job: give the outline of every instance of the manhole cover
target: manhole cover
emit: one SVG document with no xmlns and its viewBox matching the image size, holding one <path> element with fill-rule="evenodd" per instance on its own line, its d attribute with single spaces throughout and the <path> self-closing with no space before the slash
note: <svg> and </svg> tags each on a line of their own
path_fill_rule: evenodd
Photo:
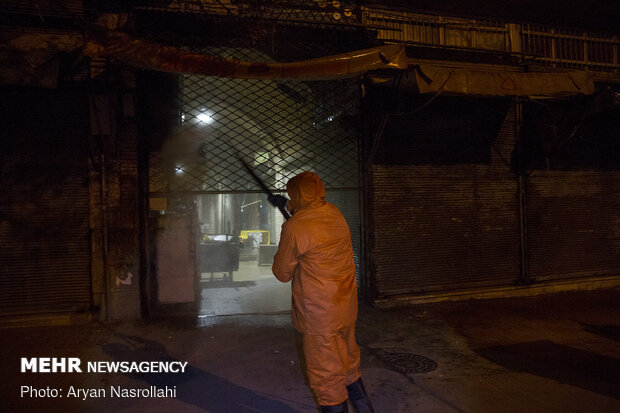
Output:
<svg viewBox="0 0 620 413">
<path fill-rule="evenodd" d="M 426 373 L 435 370 L 437 366 L 436 362 L 426 357 L 420 355 L 408 353 L 390 353 L 384 352 L 380 357 L 381 360 L 387 368 L 402 373 Z"/>
</svg>

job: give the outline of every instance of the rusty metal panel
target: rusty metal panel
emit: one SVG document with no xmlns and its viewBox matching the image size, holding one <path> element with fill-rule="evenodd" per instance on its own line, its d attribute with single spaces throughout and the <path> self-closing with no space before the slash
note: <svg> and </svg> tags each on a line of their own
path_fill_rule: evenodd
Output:
<svg viewBox="0 0 620 413">
<path fill-rule="evenodd" d="M 527 196 L 528 248 L 529 275 L 537 280 L 557 279 L 584 276 L 620 274 L 620 172 L 601 172 L 537 171 L 528 178 Z"/>
<path fill-rule="evenodd" d="M 0 314 L 20 314 L 83 310 L 90 307 L 90 250 L 88 220 L 89 199 L 87 158 L 88 154 L 87 127 L 88 114 L 83 109 L 86 101 L 80 93 L 13 88 L 2 90 L 7 105 L 0 105 L 0 117 L 5 128 L 0 147 L 2 155 L 0 186 L 3 201 L 0 206 Z"/>
<path fill-rule="evenodd" d="M 157 280 L 158 302 L 163 304 L 178 303 L 187 303 L 195 301 L 196 267 L 196 255 L 193 231 L 194 222 L 192 216 L 188 215 L 183 216 L 163 215 L 158 217 L 157 248 Z"/>
<path fill-rule="evenodd" d="M 519 277 L 519 213 L 516 181 L 509 175 L 497 175 L 483 167 L 474 166 L 452 167 L 390 166 L 373 166 L 372 171 L 373 197 L 372 252 L 377 293 L 381 296 L 422 292 L 433 290 L 446 290 L 471 286 L 511 284 Z"/>
<path fill-rule="evenodd" d="M 490 107 L 489 103 L 471 100 L 456 104 L 460 108 L 464 102 L 476 109 L 466 121 L 473 122 L 469 129 L 444 130 L 439 124 L 447 119 L 453 123 L 458 123 L 460 111 L 448 109 L 430 114 L 416 123 L 411 123 L 409 135 L 403 130 L 398 138 L 434 142 L 438 145 L 460 139 L 471 143 L 470 156 L 448 153 L 462 147 L 462 142 L 444 146 L 443 155 L 429 146 L 418 146 L 421 152 L 407 158 L 398 154 L 398 149 L 412 142 L 385 147 L 388 152 L 381 159 L 408 159 L 417 165 L 373 165 L 370 171 L 371 193 L 370 206 L 369 267 L 374 276 L 375 293 L 380 297 L 490 285 L 502 285 L 513 284 L 520 274 L 519 194 L 516 177 L 512 171 L 510 163 L 516 140 L 516 114 L 514 105 Z M 441 159 L 470 159 L 470 163 L 440 164 Z M 499 123 L 492 136 L 485 135 L 493 132 L 488 124 L 498 119 Z M 488 144 L 479 144 L 481 134 Z M 424 164 L 421 160 L 426 158 L 435 162 Z"/>
<path fill-rule="evenodd" d="M 0 252 L 0 314 L 20 314 L 46 312 L 83 310 L 90 306 L 90 292 L 89 265 L 90 255 L 88 231 L 88 188 L 84 183 L 84 179 L 74 178 L 64 182 L 61 192 L 45 191 L 37 196 L 33 207 L 14 202 L 10 207 L 9 217 L 4 214 L 1 221 L 0 242 L 3 246 Z M 14 200 L 27 194 L 24 187 L 15 187 L 10 197 Z"/>
</svg>

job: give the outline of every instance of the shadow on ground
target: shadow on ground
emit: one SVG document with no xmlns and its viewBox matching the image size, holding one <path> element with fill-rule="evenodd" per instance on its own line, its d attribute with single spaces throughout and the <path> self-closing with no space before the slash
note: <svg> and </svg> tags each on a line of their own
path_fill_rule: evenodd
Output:
<svg viewBox="0 0 620 413">
<path fill-rule="evenodd" d="M 620 342 L 620 326 L 614 325 L 603 325 L 583 324 L 584 331 L 609 339 Z"/>
<path fill-rule="evenodd" d="M 128 374 L 128 376 L 159 388 L 176 386 L 177 390 L 176 398 L 186 403 L 194 405 L 213 413 L 237 412 L 241 413 L 263 411 L 287 413 L 299 413 L 295 409 L 280 401 L 272 399 L 246 388 L 236 385 L 225 379 L 200 369 L 188 365 L 185 373 L 171 374 L 157 373 Z M 178 361 L 169 355 L 166 349 L 162 344 L 155 341 L 117 333 L 116 336 L 123 342 L 106 344 L 102 346 L 103 351 L 118 361 Z"/>
<path fill-rule="evenodd" d="M 527 373 L 554 380 L 560 383 L 575 386 L 600 394 L 615 398 L 620 400 L 620 359 L 614 358 L 591 352 L 562 345 L 549 341 L 535 341 L 532 342 L 485 348 L 475 351 L 485 358 L 512 371 Z"/>
</svg>

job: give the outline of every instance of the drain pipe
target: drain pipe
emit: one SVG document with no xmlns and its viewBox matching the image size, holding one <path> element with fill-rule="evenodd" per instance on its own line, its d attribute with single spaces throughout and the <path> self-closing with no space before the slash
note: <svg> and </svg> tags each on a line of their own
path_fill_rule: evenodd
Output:
<svg viewBox="0 0 620 413">
<path fill-rule="evenodd" d="M 101 236 L 102 250 L 102 260 L 105 296 L 105 321 L 110 321 L 110 306 L 111 286 L 109 280 L 108 255 L 109 257 L 108 238 L 108 205 L 105 158 L 105 139 L 102 127 L 102 120 L 94 102 L 91 96 L 91 118 L 91 122 L 95 122 L 97 133 L 92 135 L 98 136 L 99 149 L 100 153 L 99 159 L 100 165 L 99 171 L 100 175 L 100 196 L 102 220 Z"/>
<path fill-rule="evenodd" d="M 521 174 L 518 177 L 519 199 L 520 225 L 520 239 L 521 261 L 521 268 L 519 284 L 524 285 L 532 284 L 532 282 L 529 278 L 528 268 L 527 245 L 527 212 L 526 201 L 527 197 L 526 188 L 527 183 L 525 175 Z"/>
</svg>

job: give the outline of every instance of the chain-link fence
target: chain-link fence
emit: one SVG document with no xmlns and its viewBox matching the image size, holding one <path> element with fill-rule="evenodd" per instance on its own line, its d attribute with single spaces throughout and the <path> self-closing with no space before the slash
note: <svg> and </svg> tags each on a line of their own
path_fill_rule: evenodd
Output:
<svg viewBox="0 0 620 413">
<path fill-rule="evenodd" d="M 357 79 L 291 81 L 287 80 L 248 80 L 187 74 L 177 75 L 166 113 L 175 115 L 174 127 L 159 145 L 151 145 L 149 168 L 150 191 L 153 198 L 166 198 L 168 210 L 195 200 L 203 237 L 239 236 L 246 233 L 268 233 L 269 243 L 277 245 L 283 218 L 266 203 L 260 187 L 239 161 L 240 156 L 273 192 L 285 192 L 287 180 L 301 172 L 310 170 L 321 176 L 327 191 L 327 200 L 340 207 L 351 228 L 355 259 L 359 269 L 360 234 L 359 201 L 358 144 L 362 129 L 359 109 L 360 85 Z M 296 61 L 369 47 L 358 32 L 344 32 L 339 29 L 287 23 L 275 29 L 272 19 L 259 22 L 255 19 L 190 16 L 166 16 L 164 24 L 154 24 L 153 15 L 149 15 L 148 22 L 137 22 L 139 33 L 143 38 L 201 53 L 233 60 L 253 62 Z M 202 25 L 208 27 L 199 36 L 195 29 Z M 330 34 L 343 41 L 325 41 Z M 167 27 L 171 30 L 155 31 L 153 27 Z M 184 25 L 183 30 L 175 30 L 180 24 Z"/>
<path fill-rule="evenodd" d="M 327 188 L 356 188 L 358 184 L 357 171 L 357 137 L 360 132 L 353 121 L 357 115 L 358 90 L 355 84 L 350 81 L 312 82 L 289 82 L 230 79 L 190 75 L 180 77 L 180 100 L 179 126 L 164 144 L 161 151 L 151 155 L 151 187 L 154 192 L 190 192 L 199 193 L 253 191 L 261 189 L 241 166 L 238 157 L 243 157 L 272 190 L 283 190 L 289 178 L 305 170 L 312 170 L 321 176 Z"/>
<path fill-rule="evenodd" d="M 176 101 L 170 102 L 178 118 L 173 121 L 177 126 L 158 151 L 151 154 L 150 165 L 151 193 L 204 193 L 256 191 L 260 189 L 240 164 L 238 157 L 243 157 L 272 190 L 282 191 L 290 177 L 305 170 L 312 170 L 322 178 L 327 189 L 353 189 L 358 187 L 358 138 L 361 132 L 359 117 L 360 88 L 357 80 L 303 81 L 269 80 L 248 80 L 185 74 L 178 77 Z M 309 59 L 364 48 L 370 45 L 365 32 L 346 26 L 339 27 L 297 22 L 294 16 L 302 17 L 317 10 L 323 10 L 317 2 L 292 2 L 288 8 L 253 8 L 226 16 L 199 13 L 143 10 L 136 18 L 135 26 L 139 36 L 163 44 L 172 45 L 199 53 L 231 60 L 266 63 Z M 273 10 L 280 10 L 276 17 Z"/>
</svg>

